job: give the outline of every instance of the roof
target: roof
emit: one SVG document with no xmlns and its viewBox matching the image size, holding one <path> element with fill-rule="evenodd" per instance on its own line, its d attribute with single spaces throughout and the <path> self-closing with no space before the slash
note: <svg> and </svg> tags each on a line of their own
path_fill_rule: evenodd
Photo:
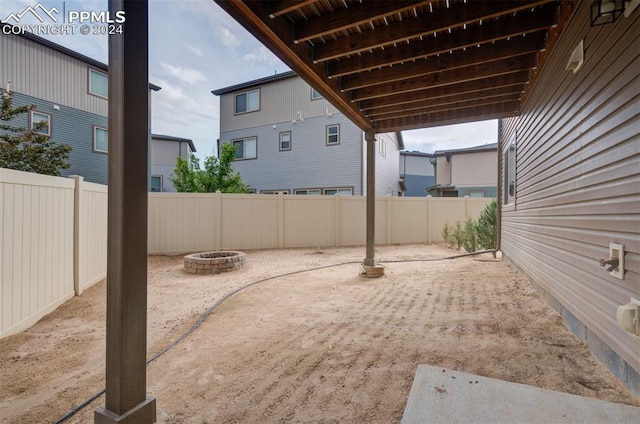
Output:
<svg viewBox="0 0 640 424">
<path fill-rule="evenodd" d="M 518 115 L 539 73 L 566 24 L 576 8 L 577 0 L 405 0 L 383 1 L 339 0 L 301 0 L 258 2 L 251 0 L 215 0 L 217 4 L 361 129 L 380 133 L 508 117 Z"/>
<path fill-rule="evenodd" d="M 197 151 L 194 145 L 192 140 L 190 139 L 181 138 L 167 135 L 153 134 L 151 136 L 152 140 L 170 141 L 175 142 L 184 142 L 188 143 L 192 152 L 196 152 Z"/>
<path fill-rule="evenodd" d="M 465 148 L 446 150 L 439 150 L 434 152 L 434 155 L 441 156 L 447 154 L 470 153 L 474 153 L 490 151 L 497 151 L 497 143 L 493 143 Z"/>
<path fill-rule="evenodd" d="M 430 158 L 434 156 L 434 154 L 430 153 L 421 152 L 417 151 L 402 151 L 401 150 L 400 155 L 409 156 L 424 157 L 428 157 Z"/>
<path fill-rule="evenodd" d="M 285 72 L 262 78 L 249 81 L 215 90 L 211 90 L 213 94 L 218 96 L 258 86 L 273 82 L 295 77 L 298 75 L 292 71 L 287 71 L 289 72 Z"/>
<path fill-rule="evenodd" d="M 107 73 L 108 71 L 108 65 L 70 49 L 43 38 L 28 32 L 24 31 L 16 35 L 37 43 L 51 49 L 84 62 Z M 148 87 L 152 90 L 157 91 L 161 90 L 161 87 L 150 82 Z M 6 26 L 14 26 L 10 24 L 0 22 L 0 29 Z"/>
</svg>

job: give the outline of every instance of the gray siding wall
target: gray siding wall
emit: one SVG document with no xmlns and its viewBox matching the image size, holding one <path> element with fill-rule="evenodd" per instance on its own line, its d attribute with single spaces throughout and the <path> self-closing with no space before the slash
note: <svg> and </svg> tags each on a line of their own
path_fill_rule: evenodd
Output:
<svg viewBox="0 0 640 424">
<path fill-rule="evenodd" d="M 376 135 L 376 195 L 381 196 L 388 195 L 397 196 L 400 189 L 399 182 L 399 160 L 400 154 L 397 137 L 397 133 L 383 133 Z M 366 166 L 363 169 L 363 179 L 366 183 Z"/>
<path fill-rule="evenodd" d="M 607 345 L 638 374 L 640 370 L 640 338 L 625 332 L 615 324 L 617 306 L 629 302 L 630 297 L 640 298 L 640 80 L 638 74 L 640 67 L 640 11 L 636 10 L 629 18 L 622 17 L 613 24 L 589 28 L 589 2 L 579 2 L 579 7 L 544 67 L 519 117 L 500 121 L 500 150 L 505 151 L 513 134 L 517 135 L 516 160 L 516 205 L 503 207 L 502 230 L 502 249 L 505 255 L 527 274 L 550 297 L 558 300 L 565 310 L 589 328 L 586 334 L 593 334 Z M 624 281 L 613 277 L 597 264 L 598 258 L 607 258 L 609 242 L 623 243 L 626 248 Z M 569 57 L 581 39 L 585 42 L 585 63 L 576 74 L 564 70 Z M 629 377 L 617 374 L 630 383 Z"/>
<path fill-rule="evenodd" d="M 435 185 L 434 168 L 430 161 L 432 158 L 428 156 L 414 156 L 407 154 L 399 154 L 400 177 L 404 177 L 406 187 L 405 196 L 424 197 L 427 195 L 426 188 Z"/>
<path fill-rule="evenodd" d="M 458 186 L 497 186 L 497 151 L 487 151 L 489 152 L 460 153 L 452 155 L 451 170 L 451 184 Z"/>
<path fill-rule="evenodd" d="M 11 81 L 11 90 L 36 98 L 103 116 L 107 116 L 107 99 L 88 94 L 88 70 L 90 66 L 87 63 L 24 38 L 16 35 L 7 35 L 0 33 L 0 85 L 6 88 L 7 81 Z"/>
<path fill-rule="evenodd" d="M 361 194 L 361 158 L 362 131 L 341 114 L 335 114 L 330 117 L 305 118 L 304 122 L 294 124 L 290 122 L 278 123 L 274 130 L 272 122 L 266 125 L 221 133 L 221 143 L 228 143 L 235 139 L 257 136 L 257 159 L 240 160 L 234 161 L 234 170 L 240 173 L 243 181 L 259 192 L 263 190 L 279 190 L 288 189 L 292 193 L 294 189 L 337 187 L 351 187 L 355 195 Z M 340 124 L 340 144 L 327 146 L 325 142 L 326 125 Z M 279 132 L 292 131 L 291 151 L 279 151 Z"/>
<path fill-rule="evenodd" d="M 83 176 L 86 181 L 102 184 L 107 184 L 107 154 L 93 152 L 93 125 L 107 128 L 108 123 L 106 117 L 61 105 L 59 110 L 54 110 L 52 102 L 13 92 L 12 96 L 14 106 L 35 105 L 37 110 L 49 114 L 51 118 L 51 137 L 54 141 L 67 144 L 73 148 L 69 160 L 71 167 L 62 172 L 62 176 L 75 175 Z M 29 127 L 29 114 L 25 113 L 11 121 L 11 125 Z"/>
<path fill-rule="evenodd" d="M 176 158 L 179 156 L 186 160 L 189 159 L 191 153 L 188 142 L 180 142 L 168 140 L 160 140 L 152 138 L 151 145 L 151 157 L 150 162 L 151 176 L 163 176 L 163 191 L 168 192 L 175 192 L 176 190 L 169 178 L 173 173 L 175 168 Z M 200 162 L 201 167 L 205 164 Z"/>
<path fill-rule="evenodd" d="M 311 100 L 311 87 L 298 76 L 279 81 L 273 82 L 260 86 L 260 111 L 234 115 L 234 107 L 235 93 L 231 93 L 220 96 L 220 132 L 224 133 L 241 129 L 281 123 L 289 123 L 298 117 L 297 113 L 299 110 L 305 120 L 315 117 L 324 117 L 328 114 L 338 114 L 337 110 L 325 99 Z M 238 93 L 255 89 L 256 87 L 238 91 Z"/>
</svg>

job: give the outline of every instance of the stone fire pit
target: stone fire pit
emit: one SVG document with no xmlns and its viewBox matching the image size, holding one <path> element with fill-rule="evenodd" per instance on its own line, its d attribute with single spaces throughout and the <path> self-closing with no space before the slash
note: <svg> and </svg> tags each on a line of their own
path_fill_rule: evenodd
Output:
<svg viewBox="0 0 640 424">
<path fill-rule="evenodd" d="M 243 267 L 246 262 L 246 253 L 238 251 L 214 251 L 212 252 L 207 252 L 191 254 L 184 257 L 184 271 L 196 274 L 214 274 L 232 271 Z"/>
</svg>

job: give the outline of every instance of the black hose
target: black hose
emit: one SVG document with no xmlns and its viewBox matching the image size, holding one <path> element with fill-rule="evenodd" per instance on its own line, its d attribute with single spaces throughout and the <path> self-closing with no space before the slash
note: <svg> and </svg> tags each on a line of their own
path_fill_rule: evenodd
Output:
<svg viewBox="0 0 640 424">
<path fill-rule="evenodd" d="M 226 300 L 239 292 L 256 285 L 272 280 L 288 276 L 329 268 L 346 265 L 361 264 L 361 261 L 350 261 L 311 268 L 280 274 L 254 281 L 238 288 L 226 294 L 205 311 L 201 317 L 197 320 L 191 328 L 172 343 L 148 359 L 146 363 L 148 365 L 164 354 L 172 349 L 184 340 L 202 325 L 211 314 Z M 497 250 L 485 250 L 476 252 L 439 258 L 417 259 L 411 259 L 380 261 L 380 263 L 428 262 L 437 261 L 450 260 L 487 253 L 493 253 Z M 105 393 L 105 388 L 96 393 L 55 422 L 55 424 L 62 423 L 76 414 L 86 407 L 95 400 Z"/>
</svg>

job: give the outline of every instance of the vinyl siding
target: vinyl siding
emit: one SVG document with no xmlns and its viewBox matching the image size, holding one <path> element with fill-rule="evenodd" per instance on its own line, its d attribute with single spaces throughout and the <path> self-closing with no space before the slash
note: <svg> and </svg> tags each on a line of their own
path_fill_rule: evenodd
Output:
<svg viewBox="0 0 640 424">
<path fill-rule="evenodd" d="M 69 158 L 70 168 L 62 171 L 61 176 L 76 175 L 84 176 L 85 181 L 101 184 L 107 184 L 107 154 L 93 152 L 93 125 L 107 128 L 108 123 L 106 117 L 90 113 L 59 104 L 60 110 L 54 110 L 52 102 L 13 92 L 12 95 L 14 108 L 25 105 L 35 105 L 37 110 L 51 115 L 51 137 L 54 141 L 70 145 L 72 149 Z M 11 123 L 12 125 L 28 127 L 28 113 L 16 117 Z"/>
<path fill-rule="evenodd" d="M 399 159 L 400 155 L 398 145 L 397 137 L 396 133 L 385 133 L 376 135 L 376 190 L 376 196 L 388 195 L 397 196 L 400 189 L 399 182 Z M 383 157 L 380 147 L 382 142 L 387 147 L 383 149 L 385 153 Z M 363 178 L 366 188 L 366 166 L 364 169 Z"/>
<path fill-rule="evenodd" d="M 260 92 L 260 111 L 235 115 L 234 103 L 236 94 L 252 90 L 258 87 L 241 90 L 235 93 L 231 93 L 220 96 L 220 132 L 224 133 L 249 128 L 275 124 L 284 124 L 289 123 L 298 117 L 299 110 L 305 120 L 315 117 L 326 117 L 328 111 L 331 116 L 339 113 L 326 99 L 311 100 L 311 87 L 299 77 L 295 76 L 284 80 L 272 82 L 259 86 Z"/>
<path fill-rule="evenodd" d="M 519 117 L 502 120 L 500 126 L 500 144 L 504 152 L 513 135 L 517 135 L 516 160 L 516 205 L 503 207 L 502 226 L 502 249 L 506 257 L 524 271 L 543 290 L 561 303 L 564 309 L 589 328 L 587 334 L 594 334 L 638 373 L 640 369 L 640 339 L 625 332 L 616 325 L 616 306 L 629 302 L 630 297 L 640 298 L 640 80 L 637 73 L 640 68 L 639 27 L 640 14 L 637 10 L 628 18 L 621 17 L 616 23 L 589 28 L 589 2 L 579 2 L 579 7 L 544 67 Z M 624 281 L 613 277 L 597 264 L 598 258 L 607 258 L 609 242 L 623 243 L 626 251 Z M 583 38 L 585 43 L 585 64 L 576 74 L 563 70 L 571 53 Z"/>
<path fill-rule="evenodd" d="M 175 168 L 176 160 L 178 156 L 188 161 L 190 154 L 190 150 L 187 142 L 180 142 L 168 140 L 151 139 L 151 159 L 150 161 L 151 175 L 163 177 L 163 191 L 168 192 L 175 192 L 176 190 L 169 178 L 173 173 Z"/>
<path fill-rule="evenodd" d="M 497 187 L 497 151 L 484 152 L 457 154 L 452 155 L 451 184 L 458 186 L 492 186 Z"/>
<path fill-rule="evenodd" d="M 238 138 L 257 137 L 257 159 L 241 160 L 234 161 L 234 170 L 240 173 L 243 181 L 259 192 L 263 190 L 279 190 L 288 189 L 292 194 L 294 189 L 301 189 L 335 187 L 351 187 L 354 194 L 361 194 L 360 172 L 361 168 L 360 159 L 362 139 L 362 131 L 341 114 L 336 114 L 331 117 L 310 118 L 295 124 L 288 122 L 277 124 L 275 130 L 272 123 L 262 126 L 221 133 L 221 142 L 226 143 Z M 340 144 L 327 146 L 325 141 L 326 125 L 340 124 Z M 286 131 L 291 131 L 291 150 L 279 151 L 279 134 Z"/>
<path fill-rule="evenodd" d="M 0 83 L 3 88 L 7 82 L 11 80 L 11 90 L 22 94 L 98 115 L 107 116 L 107 99 L 88 94 L 88 70 L 90 65 L 82 61 L 17 35 L 7 35 L 0 33 Z M 104 72 L 103 68 L 97 70 Z"/>
</svg>

